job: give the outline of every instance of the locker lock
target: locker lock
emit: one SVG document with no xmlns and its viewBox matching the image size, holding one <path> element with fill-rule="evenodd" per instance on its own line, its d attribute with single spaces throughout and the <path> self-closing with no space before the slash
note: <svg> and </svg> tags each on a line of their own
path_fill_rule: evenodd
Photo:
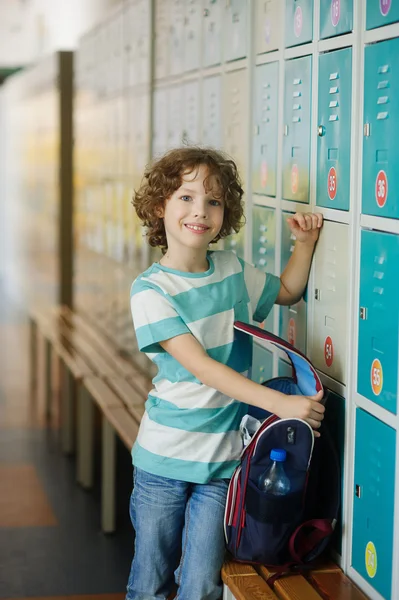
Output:
<svg viewBox="0 0 399 600">
<path fill-rule="evenodd" d="M 364 126 L 364 137 L 370 137 L 370 123 L 365 123 Z"/>
<path fill-rule="evenodd" d="M 360 307 L 360 319 L 363 320 L 367 320 L 367 308 L 363 307 Z"/>
<path fill-rule="evenodd" d="M 321 298 L 321 294 L 320 290 L 316 288 L 314 293 L 314 297 L 316 301 L 317 299 L 319 302 Z"/>
<path fill-rule="evenodd" d="M 357 483 L 355 486 L 355 493 L 356 497 L 361 498 L 361 485 L 360 487 Z"/>
<path fill-rule="evenodd" d="M 323 125 L 319 125 L 318 128 L 318 135 L 321 137 L 325 135 L 326 131 L 324 126 Z"/>
</svg>

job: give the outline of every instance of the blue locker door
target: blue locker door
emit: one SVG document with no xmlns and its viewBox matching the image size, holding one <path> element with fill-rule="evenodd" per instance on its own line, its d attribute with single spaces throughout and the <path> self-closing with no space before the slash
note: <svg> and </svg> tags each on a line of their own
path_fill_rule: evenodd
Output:
<svg viewBox="0 0 399 600">
<path fill-rule="evenodd" d="M 399 38 L 390 40 L 367 46 L 365 50 L 364 117 L 363 168 L 362 213 L 366 214 L 394 218 L 399 218 L 399 170 L 397 166 L 397 141 L 399 137 L 399 113 L 398 109 L 399 97 Z"/>
<path fill-rule="evenodd" d="M 280 306 L 279 335 L 305 354 L 306 352 L 306 336 L 307 318 L 306 314 L 307 308 L 306 301 L 302 298 L 299 302 L 291 306 Z M 292 216 L 293 213 L 286 212 L 282 212 L 282 220 L 281 225 L 282 229 L 281 246 L 281 272 L 283 272 L 292 254 L 295 243 L 295 239 L 292 235 L 287 222 L 287 217 Z"/>
<path fill-rule="evenodd" d="M 399 5 L 397 0 L 367 0 L 366 27 L 368 30 L 395 22 L 399 20 Z"/>
<path fill-rule="evenodd" d="M 257 66 L 255 72 L 254 114 L 253 137 L 253 171 L 252 176 L 253 192 L 272 196 L 276 196 L 277 154 L 278 99 L 278 62 Z"/>
<path fill-rule="evenodd" d="M 318 139 L 317 199 L 317 204 L 321 206 L 344 210 L 349 210 L 350 184 L 350 162 L 352 75 L 352 48 L 340 50 L 320 55 L 319 60 Z"/>
<path fill-rule="evenodd" d="M 311 99 L 311 79 L 312 59 L 311 55 L 300 58 L 286 61 L 285 70 L 284 117 L 283 164 L 283 172 L 282 193 L 283 199 L 309 203 L 310 131 Z"/>
<path fill-rule="evenodd" d="M 253 211 L 252 254 L 252 261 L 255 266 L 264 272 L 275 273 L 275 253 L 276 231 L 276 216 L 275 209 L 258 206 L 254 206 Z M 273 332 L 274 307 L 270 312 L 267 318 L 262 325 L 267 331 Z"/>
<path fill-rule="evenodd" d="M 399 327 L 397 285 L 399 257 L 399 236 L 393 234 L 370 231 L 361 231 L 360 298 L 358 350 L 358 392 L 393 413 L 397 412 Z"/>
<path fill-rule="evenodd" d="M 352 566 L 387 600 L 391 600 L 394 516 L 395 458 L 396 446 L 396 435 L 393 429 L 357 407 L 356 412 L 355 473 L 352 550 Z"/>
<path fill-rule="evenodd" d="M 273 370 L 273 353 L 265 348 L 259 345 L 255 342 L 253 345 L 252 377 L 252 380 L 256 382 L 261 384 L 266 381 L 272 378 Z"/>
<path fill-rule="evenodd" d="M 286 0 L 285 21 L 286 28 L 285 31 L 285 46 L 290 47 L 306 43 L 312 41 L 313 33 L 313 0 Z"/>
<path fill-rule="evenodd" d="M 321 0 L 320 5 L 320 38 L 323 39 L 351 32 L 353 27 L 353 0 Z"/>
</svg>

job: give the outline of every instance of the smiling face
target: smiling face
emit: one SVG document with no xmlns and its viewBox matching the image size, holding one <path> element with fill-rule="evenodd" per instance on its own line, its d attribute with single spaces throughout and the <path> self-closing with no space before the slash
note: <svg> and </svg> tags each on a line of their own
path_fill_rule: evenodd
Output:
<svg viewBox="0 0 399 600">
<path fill-rule="evenodd" d="M 209 244 L 219 233 L 223 223 L 224 210 L 223 199 L 219 197 L 220 193 L 217 182 L 213 176 L 208 176 L 207 166 L 201 165 L 192 171 L 183 174 L 181 185 L 166 201 L 162 216 L 163 216 L 168 247 L 168 251 L 174 252 L 183 252 L 190 249 L 206 250 Z"/>
</svg>

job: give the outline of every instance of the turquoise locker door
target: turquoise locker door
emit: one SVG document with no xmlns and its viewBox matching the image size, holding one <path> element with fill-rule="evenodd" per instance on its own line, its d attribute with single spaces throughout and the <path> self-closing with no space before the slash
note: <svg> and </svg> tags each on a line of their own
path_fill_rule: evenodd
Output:
<svg viewBox="0 0 399 600">
<path fill-rule="evenodd" d="M 264 272 L 275 273 L 275 253 L 276 231 L 276 214 L 274 209 L 254 205 L 252 214 L 253 218 L 252 245 L 252 261 L 255 266 Z M 274 308 L 273 308 L 264 322 L 261 326 L 268 331 L 273 332 Z"/>
<path fill-rule="evenodd" d="M 306 306 L 305 300 L 301 299 L 298 303 L 292 306 L 281 306 L 280 309 L 279 335 L 290 343 L 302 352 L 306 354 L 306 329 L 307 325 Z M 293 252 L 295 243 L 295 238 L 291 233 L 289 226 L 286 219 L 294 213 L 282 212 L 282 218 L 281 225 L 282 229 L 281 246 L 281 273 L 284 270 Z"/>
<path fill-rule="evenodd" d="M 240 0 L 228 0 L 226 3 L 226 13 L 223 17 L 224 41 L 224 60 L 227 62 L 247 57 L 247 3 Z"/>
<path fill-rule="evenodd" d="M 399 235 L 370 231 L 361 231 L 360 297 L 359 320 L 358 355 L 358 393 L 394 413 L 397 412 L 399 324 L 397 285 L 399 257 Z"/>
<path fill-rule="evenodd" d="M 366 25 L 367 30 L 386 25 L 394 22 L 399 21 L 399 3 L 395 0 L 367 0 Z"/>
<path fill-rule="evenodd" d="M 221 28 L 223 9 L 222 4 L 223 0 L 205 0 L 203 12 L 203 43 L 202 48 L 203 66 L 207 67 L 220 64 L 222 59 L 221 32 Z"/>
<path fill-rule="evenodd" d="M 285 31 L 285 46 L 288 47 L 296 46 L 302 44 L 312 41 L 313 35 L 313 0 L 286 0 L 285 21 L 286 28 Z"/>
<path fill-rule="evenodd" d="M 278 101 L 278 62 L 257 66 L 255 72 L 255 78 L 253 140 L 253 169 L 252 176 L 253 192 L 272 196 L 276 196 L 277 154 Z"/>
<path fill-rule="evenodd" d="M 391 593 L 393 546 L 395 466 L 396 437 L 394 429 L 357 407 L 356 412 L 355 473 L 352 550 L 352 566 L 374 588 L 387 600 L 391 600 Z"/>
<path fill-rule="evenodd" d="M 317 205 L 327 207 L 344 210 L 349 210 L 350 185 L 350 162 L 352 75 L 352 48 L 340 50 L 320 55 L 319 60 L 318 135 L 317 201 Z"/>
<path fill-rule="evenodd" d="M 321 0 L 320 7 L 320 39 L 323 39 L 351 32 L 353 28 L 353 0 Z"/>
<path fill-rule="evenodd" d="M 399 218 L 399 171 L 397 167 L 397 141 L 399 137 L 399 113 L 397 109 L 399 101 L 399 38 L 390 40 L 367 46 L 365 50 L 365 73 L 363 167 L 362 212 L 366 214 L 394 218 Z"/>
<path fill-rule="evenodd" d="M 252 377 L 250 378 L 254 381 L 260 384 L 272 378 L 273 374 L 273 353 L 265 348 L 259 345 L 255 342 L 253 346 Z"/>
<path fill-rule="evenodd" d="M 300 58 L 286 61 L 285 70 L 284 117 L 283 162 L 283 171 L 282 194 L 283 199 L 309 203 L 310 135 L 311 97 L 311 81 L 312 59 L 311 55 Z"/>
</svg>

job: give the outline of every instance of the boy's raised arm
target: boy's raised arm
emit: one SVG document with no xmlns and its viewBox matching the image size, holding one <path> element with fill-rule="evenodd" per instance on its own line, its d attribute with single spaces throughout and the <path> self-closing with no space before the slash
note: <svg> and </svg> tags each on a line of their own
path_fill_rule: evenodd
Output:
<svg viewBox="0 0 399 600">
<path fill-rule="evenodd" d="M 192 334 L 183 334 L 161 342 L 162 348 L 171 355 L 200 381 L 204 384 L 215 389 L 228 396 L 242 402 L 256 406 L 275 414 L 282 418 L 300 418 L 306 420 L 314 430 L 319 428 L 324 415 L 324 406 L 319 403 L 323 395 L 322 391 L 314 397 L 298 396 L 289 396 L 257 384 L 229 367 L 211 358 Z"/>
</svg>

